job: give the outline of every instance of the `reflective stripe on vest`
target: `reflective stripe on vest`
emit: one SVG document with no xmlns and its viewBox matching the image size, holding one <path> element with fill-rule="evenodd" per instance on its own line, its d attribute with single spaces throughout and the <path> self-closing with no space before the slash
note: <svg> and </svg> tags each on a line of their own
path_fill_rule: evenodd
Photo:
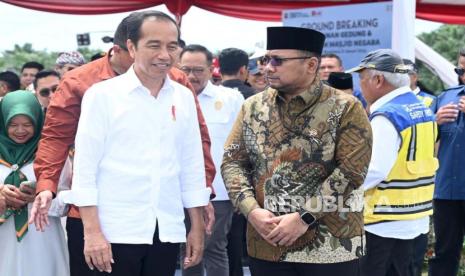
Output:
<svg viewBox="0 0 465 276">
<path fill-rule="evenodd" d="M 406 93 L 395 98 L 383 106 L 370 116 L 370 120 L 375 116 L 385 116 L 395 127 L 401 138 L 401 144 L 397 158 L 387 178 L 376 187 L 365 192 L 365 200 L 364 221 L 366 225 L 388 221 L 417 219 L 432 214 L 432 199 L 434 188 L 434 175 L 439 163 L 434 156 L 434 147 L 436 139 L 437 128 L 432 111 L 419 101 L 413 93 Z"/>
</svg>

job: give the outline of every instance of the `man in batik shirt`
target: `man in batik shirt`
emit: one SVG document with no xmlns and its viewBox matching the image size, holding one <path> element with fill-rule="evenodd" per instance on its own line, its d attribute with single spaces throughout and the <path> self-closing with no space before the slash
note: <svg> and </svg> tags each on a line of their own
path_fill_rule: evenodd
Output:
<svg viewBox="0 0 465 276">
<path fill-rule="evenodd" d="M 309 29 L 290 27 L 269 27 L 267 46 L 268 51 L 264 61 L 267 65 L 265 69 L 270 88 L 246 100 L 225 146 L 225 153 L 222 166 L 222 174 L 232 202 L 248 219 L 247 241 L 252 275 L 343 275 L 347 276 L 358 275 L 358 261 L 364 250 L 363 217 L 362 213 L 363 193 L 359 188 L 364 180 L 371 155 L 372 135 L 367 116 L 361 104 L 356 98 L 323 84 L 318 77 L 318 68 L 325 37 L 322 33 Z"/>
</svg>

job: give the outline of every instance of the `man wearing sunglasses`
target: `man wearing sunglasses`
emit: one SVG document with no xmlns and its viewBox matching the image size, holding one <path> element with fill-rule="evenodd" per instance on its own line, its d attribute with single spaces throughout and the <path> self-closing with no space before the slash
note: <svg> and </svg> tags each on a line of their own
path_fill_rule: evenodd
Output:
<svg viewBox="0 0 465 276">
<path fill-rule="evenodd" d="M 34 86 L 37 98 L 39 101 L 43 109 L 46 110 L 48 107 L 52 96 L 55 92 L 60 82 L 60 75 L 58 72 L 51 70 L 44 70 L 37 73 L 36 77 L 34 81 Z"/>
<path fill-rule="evenodd" d="M 438 157 L 440 165 L 436 175 L 436 183 L 433 200 L 434 216 L 433 215 L 436 241 L 435 246 L 435 257 L 430 260 L 429 272 L 431 276 L 453 275 L 457 276 L 465 231 L 465 171 L 462 166 L 465 162 L 465 148 L 463 144 L 465 140 L 465 84 L 465 48 L 461 48 L 458 57 L 458 66 L 455 70 L 458 76 L 460 84 L 459 85 L 448 89 L 438 96 L 436 103 L 432 105 L 437 108 L 436 119 L 439 126 L 439 140 Z"/>
<path fill-rule="evenodd" d="M 458 67 L 454 69 L 454 70 L 458 76 L 459 85 L 464 85 L 465 83 L 465 48 L 462 48 L 459 53 L 458 62 Z"/>
<path fill-rule="evenodd" d="M 358 275 L 360 258 L 364 251 L 363 224 L 363 193 L 359 188 L 363 183 L 371 156 L 372 137 L 368 119 L 360 102 L 353 97 L 322 83 L 317 73 L 325 38 L 323 33 L 310 29 L 292 27 L 268 27 L 266 59 L 265 74 L 270 86 L 263 92 L 257 94 L 246 100 L 225 145 L 225 152 L 221 169 L 223 177 L 233 203 L 248 219 L 247 241 L 251 275 L 285 275 L 289 276 Z"/>
</svg>

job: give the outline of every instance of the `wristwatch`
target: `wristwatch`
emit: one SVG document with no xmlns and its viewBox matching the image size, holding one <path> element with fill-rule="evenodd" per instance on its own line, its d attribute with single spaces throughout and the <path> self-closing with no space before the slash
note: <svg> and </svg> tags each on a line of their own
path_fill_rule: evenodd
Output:
<svg viewBox="0 0 465 276">
<path fill-rule="evenodd" d="M 315 227 L 316 225 L 317 219 L 316 221 L 315 217 L 308 212 L 304 210 L 301 210 L 299 213 L 302 221 L 306 224 L 311 228 Z"/>
</svg>

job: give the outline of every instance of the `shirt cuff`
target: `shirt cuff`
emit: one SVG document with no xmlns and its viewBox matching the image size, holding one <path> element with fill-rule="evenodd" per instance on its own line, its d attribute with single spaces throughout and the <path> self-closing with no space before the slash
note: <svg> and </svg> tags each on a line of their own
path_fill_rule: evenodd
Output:
<svg viewBox="0 0 465 276">
<path fill-rule="evenodd" d="M 67 213 L 69 209 L 69 205 L 64 201 L 69 197 L 70 191 L 61 191 L 51 203 L 48 214 L 50 216 L 57 217 L 61 217 L 66 216 Z"/>
<path fill-rule="evenodd" d="M 74 189 L 63 199 L 65 203 L 72 204 L 73 204 L 79 207 L 90 206 L 97 206 L 98 200 L 98 189 L 91 188 L 88 188 L 84 189 Z"/>
<path fill-rule="evenodd" d="M 247 218 L 250 212 L 255 209 L 260 208 L 261 208 L 260 206 L 254 197 L 249 197 L 240 201 L 238 205 L 239 205 L 239 208 L 242 214 Z"/>
<path fill-rule="evenodd" d="M 202 188 L 204 189 L 197 190 L 193 190 L 187 191 L 182 193 L 182 200 L 184 208 L 191 208 L 205 206 L 208 204 L 211 192 L 211 188 Z"/>
<path fill-rule="evenodd" d="M 43 191 L 47 191 L 46 190 L 53 192 L 53 196 L 54 198 L 57 192 L 57 186 L 59 186 L 55 184 L 55 182 L 49 179 L 39 179 L 36 189 L 36 194 L 38 194 Z"/>
</svg>

